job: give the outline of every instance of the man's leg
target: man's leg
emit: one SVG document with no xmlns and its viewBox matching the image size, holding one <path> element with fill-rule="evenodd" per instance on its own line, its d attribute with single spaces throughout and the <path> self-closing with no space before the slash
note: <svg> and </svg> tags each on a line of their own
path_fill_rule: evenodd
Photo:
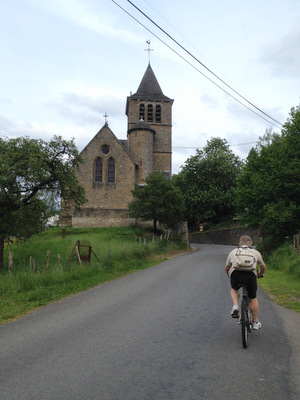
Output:
<svg viewBox="0 0 300 400">
<path fill-rule="evenodd" d="M 231 297 L 234 305 L 237 305 L 238 304 L 239 294 L 238 290 L 234 290 L 236 289 L 231 288 Z"/>
<path fill-rule="evenodd" d="M 253 322 L 258 322 L 258 318 L 259 304 L 257 298 L 253 298 L 255 299 L 250 299 L 250 307 L 252 314 L 253 318 Z"/>
<path fill-rule="evenodd" d="M 231 297 L 233 302 L 233 306 L 231 311 L 231 315 L 233 318 L 237 318 L 239 317 L 239 313 L 238 304 L 239 294 L 238 290 L 231 288 Z"/>
</svg>

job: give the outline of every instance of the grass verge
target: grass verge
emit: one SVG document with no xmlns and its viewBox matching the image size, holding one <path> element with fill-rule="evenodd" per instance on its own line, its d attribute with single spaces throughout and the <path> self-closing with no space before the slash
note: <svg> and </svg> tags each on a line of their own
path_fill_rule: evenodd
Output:
<svg viewBox="0 0 300 400">
<path fill-rule="evenodd" d="M 293 311 L 300 312 L 300 283 L 298 278 L 291 274 L 287 274 L 286 272 L 269 268 L 268 268 L 264 278 L 258 280 L 260 286 L 265 292 L 271 300 L 280 305 Z"/>
<path fill-rule="evenodd" d="M 10 250 L 14 252 L 14 262 L 13 271 L 10 275 L 7 269 L 1 271 L 0 282 L 0 324 L 24 315 L 39 307 L 81 291 L 86 290 L 100 284 L 157 264 L 167 259 L 169 254 L 187 251 L 185 242 L 154 238 L 146 231 L 137 231 L 133 228 L 109 228 L 111 229 L 70 230 L 67 238 L 62 239 L 60 230 L 54 229 L 35 236 L 30 241 L 23 243 L 15 243 L 7 247 L 5 251 L 6 258 Z M 90 263 L 79 264 L 76 258 L 71 263 L 67 262 L 76 240 L 87 239 L 91 242 L 100 262 L 93 256 Z M 58 265 L 56 258 L 51 260 L 50 267 L 46 270 L 46 253 L 48 248 L 55 254 L 60 251 L 62 261 Z M 29 263 L 30 256 L 36 257 L 38 268 L 35 274 Z M 144 238 L 148 239 L 146 245 Z"/>
<path fill-rule="evenodd" d="M 271 252 L 266 258 L 265 263 L 266 261 L 267 270 L 264 278 L 258 280 L 259 284 L 271 300 L 284 307 L 300 313 L 300 254 L 293 249 L 293 245 L 288 241 L 279 247 Z"/>
</svg>

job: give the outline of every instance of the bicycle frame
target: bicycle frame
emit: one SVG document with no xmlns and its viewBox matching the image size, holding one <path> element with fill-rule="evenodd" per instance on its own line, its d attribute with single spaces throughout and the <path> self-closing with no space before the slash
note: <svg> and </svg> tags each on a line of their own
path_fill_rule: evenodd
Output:
<svg viewBox="0 0 300 400">
<path fill-rule="evenodd" d="M 248 294 L 247 289 L 245 285 L 241 285 L 242 290 L 241 303 L 241 320 L 242 340 L 243 348 L 247 348 L 248 344 L 249 334 L 251 332 L 253 320 L 252 322 L 252 314 L 250 310 L 250 300 Z"/>
</svg>

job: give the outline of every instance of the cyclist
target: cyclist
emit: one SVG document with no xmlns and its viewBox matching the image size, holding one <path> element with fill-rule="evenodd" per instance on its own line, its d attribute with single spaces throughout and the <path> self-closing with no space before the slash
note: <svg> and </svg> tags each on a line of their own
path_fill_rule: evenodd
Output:
<svg viewBox="0 0 300 400">
<path fill-rule="evenodd" d="M 239 284 L 246 284 L 250 302 L 250 307 L 253 319 L 253 329 L 257 330 L 261 328 L 262 324 L 258 320 L 259 303 L 256 296 L 257 288 L 257 264 L 260 266 L 259 277 L 263 277 L 266 269 L 266 267 L 261 254 L 256 250 L 252 248 L 252 239 L 248 236 L 245 235 L 240 237 L 239 248 L 232 250 L 229 254 L 226 261 L 225 270 L 226 274 L 230 277 L 231 287 L 231 296 L 233 303 L 231 314 L 232 318 L 239 318 L 239 309 L 238 305 L 239 291 L 238 293 Z M 237 250 L 242 248 L 248 248 L 250 254 L 254 257 L 253 265 L 250 270 L 242 270 L 237 263 L 236 258 Z"/>
</svg>

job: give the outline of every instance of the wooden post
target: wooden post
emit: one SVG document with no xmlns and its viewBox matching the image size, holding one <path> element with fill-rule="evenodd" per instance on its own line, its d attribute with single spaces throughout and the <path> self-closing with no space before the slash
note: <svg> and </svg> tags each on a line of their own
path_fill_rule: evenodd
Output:
<svg viewBox="0 0 300 400">
<path fill-rule="evenodd" d="M 81 261 L 79 250 L 78 247 L 78 243 L 77 241 L 76 247 L 76 251 L 78 259 L 79 264 L 83 263 Z"/>
<path fill-rule="evenodd" d="M 34 273 L 37 273 L 37 270 L 36 259 L 34 259 L 32 260 L 33 264 L 33 267 Z"/>
<path fill-rule="evenodd" d="M 9 270 L 9 275 L 11 275 L 13 266 L 13 251 L 9 251 L 9 268 L 8 266 Z"/>
<path fill-rule="evenodd" d="M 50 250 L 48 250 L 47 253 L 47 261 L 46 270 L 48 271 L 49 270 L 50 260 Z"/>
<path fill-rule="evenodd" d="M 58 252 L 57 257 L 58 265 L 62 264 L 61 263 L 61 256 Z"/>
</svg>

